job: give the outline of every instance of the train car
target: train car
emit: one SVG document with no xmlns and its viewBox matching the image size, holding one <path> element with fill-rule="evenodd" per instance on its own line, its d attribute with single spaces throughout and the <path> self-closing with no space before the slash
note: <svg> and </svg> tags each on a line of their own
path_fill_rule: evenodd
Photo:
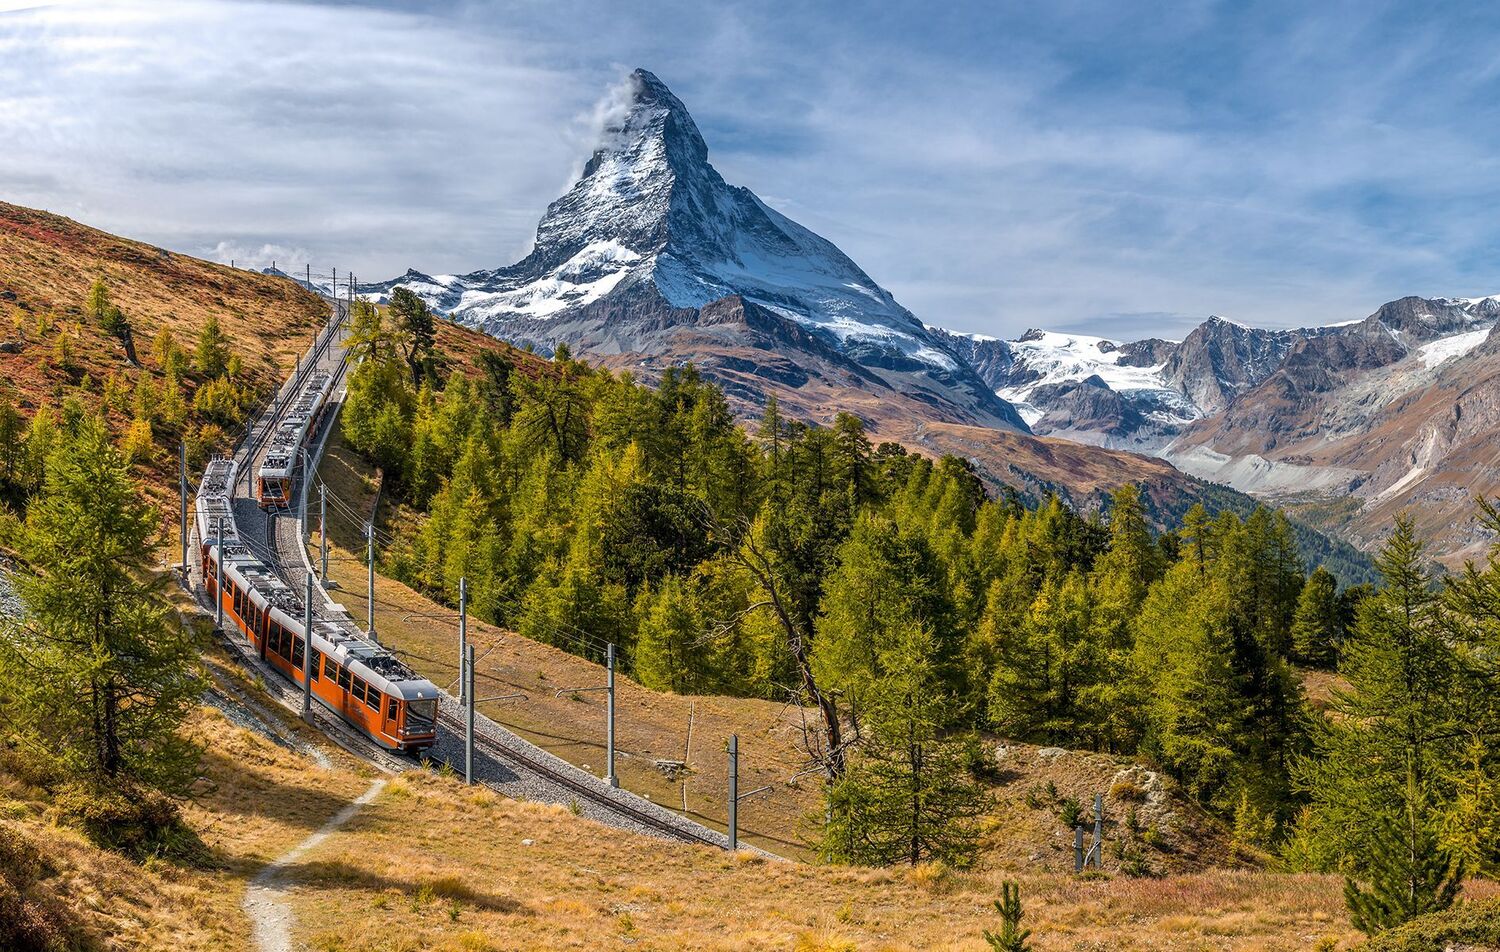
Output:
<svg viewBox="0 0 1500 952">
<path fill-rule="evenodd" d="M 257 474 L 256 487 L 257 500 L 262 510 L 290 506 L 294 474 L 298 455 L 310 434 L 315 433 L 325 407 L 332 382 L 332 373 L 319 369 L 310 373 L 284 413 L 268 441 L 265 458 Z"/>
<path fill-rule="evenodd" d="M 239 538 L 231 503 L 236 465 L 229 459 L 213 459 L 200 486 L 195 507 L 203 580 L 209 595 L 220 603 L 225 621 L 239 629 L 263 659 L 300 688 L 304 683 L 304 664 L 309 643 L 312 651 L 309 673 L 312 698 L 386 749 L 414 752 L 430 747 L 435 740 L 439 690 L 429 681 L 420 677 L 382 646 L 367 638 L 346 613 L 314 618 L 311 635 L 304 629 L 302 594 L 292 589 Z"/>
</svg>

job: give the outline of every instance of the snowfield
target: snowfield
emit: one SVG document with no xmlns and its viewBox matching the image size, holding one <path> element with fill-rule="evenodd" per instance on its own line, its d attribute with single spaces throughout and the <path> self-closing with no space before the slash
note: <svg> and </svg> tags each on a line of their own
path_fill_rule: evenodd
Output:
<svg viewBox="0 0 1500 952">
<path fill-rule="evenodd" d="M 1491 332 L 1491 327 L 1458 334 L 1436 340 L 1419 347 L 1416 352 L 1425 369 L 1432 369 L 1450 359 L 1464 355 L 1485 341 Z"/>
<path fill-rule="evenodd" d="M 999 389 L 996 394 L 1015 405 L 1029 426 L 1045 416 L 1045 409 L 1032 404 L 1031 398 L 1037 389 L 1044 386 L 1078 382 L 1095 375 L 1112 390 L 1124 396 L 1141 398 L 1152 407 L 1146 414 L 1153 421 L 1171 426 L 1180 426 L 1199 418 L 1203 414 L 1188 398 L 1167 384 L 1162 375 L 1164 365 L 1138 367 L 1121 364 L 1121 342 L 1094 336 L 1033 331 L 1009 343 L 1022 376 L 1035 378 L 1020 384 Z"/>
</svg>

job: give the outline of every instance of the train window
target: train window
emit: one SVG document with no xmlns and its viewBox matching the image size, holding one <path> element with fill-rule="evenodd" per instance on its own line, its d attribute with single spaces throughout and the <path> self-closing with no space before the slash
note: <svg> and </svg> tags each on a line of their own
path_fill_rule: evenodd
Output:
<svg viewBox="0 0 1500 952">
<path fill-rule="evenodd" d="M 379 714 L 380 708 L 380 700 L 382 696 L 379 690 L 371 686 L 367 686 L 367 693 L 365 701 L 366 705 L 373 711 Z"/>
<path fill-rule="evenodd" d="M 399 710 L 399 705 L 397 699 L 391 697 L 387 703 L 387 712 L 386 717 L 393 721 L 398 720 Z"/>
<path fill-rule="evenodd" d="M 233 596 L 232 603 L 235 614 L 243 617 L 243 591 L 231 581 L 230 585 Z"/>
<path fill-rule="evenodd" d="M 411 700 L 406 703 L 406 720 L 405 724 L 408 734 L 419 734 L 434 731 L 437 711 L 437 700 Z"/>
<path fill-rule="evenodd" d="M 292 643 L 291 660 L 294 666 L 300 668 L 304 660 L 304 639 L 293 636 Z"/>
<path fill-rule="evenodd" d="M 351 694 L 358 700 L 362 702 L 365 698 L 365 694 L 366 686 L 365 682 L 357 678 L 352 678 Z"/>
<path fill-rule="evenodd" d="M 340 667 L 337 671 L 337 682 L 342 689 L 347 692 L 352 692 L 352 685 L 351 676 L 347 668 Z"/>
<path fill-rule="evenodd" d="M 311 676 L 312 680 L 319 680 L 321 676 L 323 657 L 320 652 L 315 650 L 313 654 L 312 661 L 310 666 Z"/>
</svg>

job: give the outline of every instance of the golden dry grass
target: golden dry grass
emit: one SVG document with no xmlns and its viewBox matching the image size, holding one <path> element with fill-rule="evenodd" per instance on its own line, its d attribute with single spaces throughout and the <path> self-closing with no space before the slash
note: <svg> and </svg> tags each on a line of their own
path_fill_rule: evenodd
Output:
<svg viewBox="0 0 1500 952">
<path fill-rule="evenodd" d="M 996 926 L 992 904 L 1003 878 L 1018 878 L 1035 950 L 1286 950 L 1310 948 L 1324 938 L 1345 949 L 1358 937 L 1348 928 L 1338 877 L 1213 869 L 1147 880 L 1113 876 L 1084 880 L 1053 872 L 956 872 L 933 866 L 886 870 L 818 867 L 659 841 L 581 820 L 564 807 L 516 802 L 429 772 L 413 771 L 391 781 L 381 795 L 342 829 L 287 870 L 299 945 L 322 950 L 703 949 L 982 950 L 981 930 Z M 183 868 L 163 863 L 136 864 L 98 850 L 55 822 L 42 793 L 0 770 L 0 815 L 44 845 L 61 871 L 53 886 L 79 914 L 101 949 L 247 949 L 249 924 L 239 908 L 248 879 L 369 787 L 369 770 L 352 758 L 324 744 L 335 765 L 329 770 L 205 708 L 187 728 L 207 749 L 200 782 L 184 814 L 216 858 L 212 869 Z M 257 688 L 220 656 L 207 658 L 215 682 L 242 695 L 277 733 L 316 743 L 295 718 L 257 700 Z M 1493 884 L 1478 884 L 1473 895 L 1495 894 Z"/>
<path fill-rule="evenodd" d="M 744 853 L 732 856 L 708 848 L 668 845 L 577 819 L 563 808 L 512 802 L 429 774 L 405 777 L 297 868 L 296 902 L 303 940 L 320 949 L 408 948 L 415 949 L 984 949 L 980 931 L 996 925 L 992 904 L 1002 874 L 832 868 L 774 862 Z M 1019 876 L 1035 949 L 1301 949 L 1326 936 L 1345 946 L 1352 942 L 1337 878 L 1247 871 L 1209 871 L 1160 879 L 1108 878 L 1082 882 L 1058 873 Z"/>
<path fill-rule="evenodd" d="M 351 757 L 330 749 L 338 770 L 320 770 L 303 757 L 227 721 L 219 711 L 205 707 L 191 718 L 185 730 L 205 748 L 199 777 L 183 810 L 185 820 L 208 848 L 210 860 L 200 868 L 153 860 L 142 865 L 92 846 L 79 832 L 59 824 L 46 793 L 0 765 L 0 818 L 15 824 L 46 853 L 59 874 L 46 885 L 77 912 L 85 928 L 102 950 L 217 950 L 246 947 L 249 926 L 240 908 L 247 881 L 268 861 L 302 840 L 369 784 L 363 767 Z M 204 660 L 214 680 L 251 699 L 281 731 L 290 735 L 305 731 L 293 718 L 285 718 L 254 700 L 265 695 L 219 654 L 212 653 Z M 317 743 L 316 735 L 301 733 L 304 740 Z"/>
</svg>

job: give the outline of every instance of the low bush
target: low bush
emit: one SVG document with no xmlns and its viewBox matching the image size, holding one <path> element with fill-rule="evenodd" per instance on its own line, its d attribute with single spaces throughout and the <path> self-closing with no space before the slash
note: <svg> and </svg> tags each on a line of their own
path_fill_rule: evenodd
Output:
<svg viewBox="0 0 1500 952">
<path fill-rule="evenodd" d="M 108 788 L 86 783 L 75 783 L 60 789 L 55 800 L 56 808 L 63 819 L 78 826 L 95 845 L 124 854 L 138 861 L 155 858 L 202 865 L 208 858 L 207 849 L 194 832 L 183 823 L 176 802 L 161 792 L 143 787 Z"/>
<path fill-rule="evenodd" d="M 1386 932 L 1357 947 L 1356 952 L 1441 952 L 1449 948 L 1492 947 L 1500 944 L 1500 898 L 1461 902 L 1447 910 L 1419 917 Z"/>
</svg>

